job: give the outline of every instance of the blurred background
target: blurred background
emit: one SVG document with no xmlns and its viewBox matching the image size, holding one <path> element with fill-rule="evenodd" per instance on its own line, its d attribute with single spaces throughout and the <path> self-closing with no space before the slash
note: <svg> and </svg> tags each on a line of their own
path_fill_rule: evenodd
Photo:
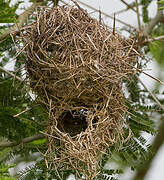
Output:
<svg viewBox="0 0 164 180">
<path fill-rule="evenodd" d="M 91 16 L 95 18 L 99 18 L 99 12 L 101 12 L 102 21 L 106 24 L 113 29 L 114 13 L 117 20 L 115 26 L 117 31 L 127 38 L 130 34 L 130 30 L 128 33 L 128 28 L 131 26 L 137 29 L 139 28 L 138 24 L 137 13 L 131 8 L 128 7 L 129 4 L 132 8 L 136 0 L 121 1 L 123 0 L 96 0 L 92 1 L 86 0 L 77 1 L 81 7 L 85 9 L 89 12 Z M 156 42 L 149 46 L 150 49 L 146 56 L 150 59 L 147 64 L 146 68 L 146 72 L 152 76 L 159 79 L 164 82 L 164 42 L 161 41 L 160 43 Z M 147 174 L 144 180 L 162 180 L 164 177 L 164 166 L 163 168 L 164 160 L 164 146 L 161 146 L 153 161 L 152 165 Z M 162 85 L 152 78 L 142 73 L 141 72 L 140 78 L 149 91 L 154 92 L 158 91 L 157 98 L 161 98 L 162 94 L 164 91 L 164 86 Z M 35 164 L 36 161 L 40 159 L 40 153 L 31 153 L 31 155 L 29 158 L 29 163 L 24 163 L 20 156 L 16 158 L 18 162 L 20 161 L 19 165 L 15 168 L 10 168 L 10 173 L 13 174 L 17 171 L 24 168 L 28 165 Z M 146 6 L 149 18 L 152 19 L 156 16 L 158 8 L 157 5 L 157 0 L 151 0 L 147 7 Z M 29 2 L 28 0 L 25 0 L 20 2 L 16 11 L 17 15 L 19 15 L 24 12 L 27 8 L 31 6 L 33 2 Z M 127 168 L 124 174 L 120 175 L 117 179 L 124 180 L 130 180 L 134 175 L 136 173 L 129 168 Z M 146 25 L 143 19 L 143 12 L 142 6 L 139 5 L 139 10 L 141 25 L 142 28 Z M 147 133 L 143 133 L 143 137 L 149 141 L 146 143 L 152 143 L 155 137 Z M 14 61 L 11 61 L 4 66 L 6 70 L 12 71 L 14 68 Z M 72 4 L 72 2 L 68 0 L 63 1 L 59 1 L 59 5 L 63 5 L 64 3 Z M 15 0 L 10 1 L 10 7 L 19 2 Z M 116 165 L 109 162 L 106 166 L 108 168 L 115 166 Z M 160 117 L 156 116 L 154 121 L 160 121 Z M 73 175 L 70 175 L 69 180 L 73 180 L 74 179 Z M 164 33 L 164 30 L 161 30 L 161 33 Z M 142 1 L 138 1 L 138 3 L 142 3 Z M 10 162 L 11 164 L 14 160 Z"/>
</svg>

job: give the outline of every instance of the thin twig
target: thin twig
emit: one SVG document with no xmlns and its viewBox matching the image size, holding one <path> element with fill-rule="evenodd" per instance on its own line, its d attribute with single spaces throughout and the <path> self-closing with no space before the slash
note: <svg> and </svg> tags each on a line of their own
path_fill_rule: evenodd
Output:
<svg viewBox="0 0 164 180">
<path fill-rule="evenodd" d="M 0 70 L 4 72 L 13 77 L 15 78 L 13 79 L 16 79 L 20 81 L 20 82 L 24 82 L 23 81 L 22 79 L 11 72 L 7 70 L 0 66 Z"/>
<path fill-rule="evenodd" d="M 164 41 L 164 35 L 156 37 L 153 38 L 149 38 L 148 40 L 145 41 L 148 43 L 152 42 L 153 41 Z"/>
<path fill-rule="evenodd" d="M 85 3 L 78 0 L 76 1 L 87 7 L 93 10 L 98 12 L 99 10 Z M 129 24 L 124 22 L 125 21 L 120 20 L 117 18 L 114 19 L 122 24 L 124 24 L 124 25 L 134 29 L 136 29 L 136 28 Z M 100 13 L 107 17 L 111 19 L 113 19 L 113 16 L 111 16 L 108 14 L 104 12 L 102 12 Z"/>
<path fill-rule="evenodd" d="M 140 72 L 146 75 L 147 76 L 148 76 L 154 80 L 158 82 L 162 85 L 164 86 L 164 82 L 163 82 L 157 78 L 156 78 L 149 74 L 145 72 L 144 71 L 137 68 L 136 67 L 136 71 Z"/>
<path fill-rule="evenodd" d="M 110 14 L 109 15 L 113 16 L 114 14 L 117 15 L 125 12 L 129 10 L 126 8 L 121 10 L 120 10 Z"/>
<path fill-rule="evenodd" d="M 162 85 L 164 86 L 164 82 L 163 82 L 160 80 L 154 77 L 147 73 L 142 71 L 142 73 L 143 73 L 153 79 L 158 82 Z"/>
<path fill-rule="evenodd" d="M 17 114 L 12 117 L 17 117 L 26 112 L 31 110 L 33 108 L 29 108 L 25 110 L 20 112 L 20 113 Z"/>
<path fill-rule="evenodd" d="M 93 11 L 99 12 L 99 9 L 97 9 L 85 3 L 78 0 L 76 1 L 83 5 L 89 8 L 90 9 L 95 10 Z M 115 19 L 115 20 L 122 24 L 131 28 L 136 29 L 136 28 L 131 25 L 120 20 L 116 18 Z M 113 20 L 113 16 L 111 16 L 108 14 L 104 12 L 102 12 L 100 13 L 107 17 Z M 63 2 L 65 4 L 67 3 L 63 0 L 60 1 Z"/>
<path fill-rule="evenodd" d="M 159 101 L 156 97 L 145 85 L 140 79 L 136 76 L 137 77 L 139 81 L 145 89 L 146 90 L 147 90 L 150 95 L 151 95 L 154 100 L 163 111 L 164 109 L 164 107 Z"/>
<path fill-rule="evenodd" d="M 114 14 L 113 27 L 113 35 L 115 35 L 115 14 Z"/>
<path fill-rule="evenodd" d="M 25 138 L 18 141 L 6 142 L 0 142 L 0 148 L 4 148 L 17 146 L 17 145 L 31 142 L 35 140 L 41 139 L 45 138 L 45 135 L 43 134 L 38 134 L 28 137 Z"/>
<path fill-rule="evenodd" d="M 139 12 L 138 1 L 139 0 L 136 0 L 136 10 L 138 23 L 139 30 L 141 30 L 141 25 Z"/>
<path fill-rule="evenodd" d="M 6 37 L 11 34 L 17 32 L 15 31 L 19 31 L 20 29 L 24 24 L 27 20 L 30 14 L 34 11 L 36 7 L 40 5 L 40 3 L 33 3 L 31 7 L 30 7 L 26 10 L 20 15 L 19 15 L 18 19 L 18 23 L 15 23 L 14 26 L 10 27 L 11 28 L 5 29 L 0 31 L 0 40 L 1 40 L 0 42 L 3 42 Z"/>
<path fill-rule="evenodd" d="M 133 7 L 123 0 L 119 0 L 124 4 L 130 9 L 137 13 L 137 12 Z"/>
</svg>

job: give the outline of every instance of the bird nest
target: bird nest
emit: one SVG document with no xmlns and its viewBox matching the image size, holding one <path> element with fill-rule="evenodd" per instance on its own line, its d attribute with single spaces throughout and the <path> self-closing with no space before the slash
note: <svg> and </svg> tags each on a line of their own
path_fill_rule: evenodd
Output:
<svg viewBox="0 0 164 180">
<path fill-rule="evenodd" d="M 119 34 L 111 30 L 101 22 L 93 18 L 84 10 L 77 5 L 73 6 L 66 5 L 52 8 L 42 7 L 35 13 L 36 21 L 23 29 L 23 39 L 25 43 L 26 63 L 26 67 L 31 87 L 34 91 L 40 97 L 42 105 L 46 108 L 49 115 L 49 124 L 46 131 L 48 142 L 48 148 L 45 155 L 47 164 L 53 164 L 56 170 L 60 171 L 74 169 L 77 176 L 80 176 L 80 172 L 84 175 L 86 179 L 92 179 L 100 173 L 101 159 L 103 155 L 112 146 L 116 144 L 123 144 L 130 136 L 126 137 L 124 132 L 129 128 L 124 117 L 126 112 L 125 99 L 122 90 L 122 79 L 127 78 L 134 73 L 134 65 L 137 60 L 137 53 L 134 47 L 135 41 L 132 39 L 126 39 Z"/>
</svg>

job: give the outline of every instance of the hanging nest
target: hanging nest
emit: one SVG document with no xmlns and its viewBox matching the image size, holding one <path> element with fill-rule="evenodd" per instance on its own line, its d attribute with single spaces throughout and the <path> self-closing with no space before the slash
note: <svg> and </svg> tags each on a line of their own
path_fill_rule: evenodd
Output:
<svg viewBox="0 0 164 180">
<path fill-rule="evenodd" d="M 137 53 L 134 46 L 135 42 L 133 39 L 126 39 L 119 34 L 111 30 L 101 22 L 93 18 L 84 10 L 77 5 L 71 6 L 67 5 L 53 8 L 43 7 L 39 8 L 36 14 L 36 21 L 23 29 L 23 41 L 25 42 L 26 66 L 31 87 L 34 91 L 40 97 L 42 105 L 46 108 L 49 115 L 49 124 L 47 128 L 48 149 L 45 155 L 47 164 L 54 165 L 56 170 L 61 171 L 74 169 L 77 176 L 80 176 L 80 172 L 85 175 L 85 179 L 92 179 L 100 173 L 101 159 L 104 153 L 108 150 L 115 144 L 122 144 L 129 139 L 130 135 L 126 138 L 124 132 L 129 128 L 124 117 L 126 111 L 125 100 L 122 90 L 122 79 L 127 78 L 134 73 L 134 66 L 137 60 Z"/>
</svg>

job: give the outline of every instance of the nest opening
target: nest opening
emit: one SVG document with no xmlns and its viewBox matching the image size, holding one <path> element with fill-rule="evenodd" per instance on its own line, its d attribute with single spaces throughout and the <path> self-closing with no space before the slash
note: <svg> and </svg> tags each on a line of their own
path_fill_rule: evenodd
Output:
<svg viewBox="0 0 164 180">
<path fill-rule="evenodd" d="M 67 111 L 62 113 L 60 117 L 59 115 L 59 117 L 57 128 L 62 132 L 65 133 L 69 133 L 70 136 L 75 136 L 80 133 L 85 131 L 86 130 L 88 126 L 87 119 L 86 115 L 84 114 L 84 110 L 79 111 L 75 110 L 71 110 L 73 111 Z"/>
</svg>

